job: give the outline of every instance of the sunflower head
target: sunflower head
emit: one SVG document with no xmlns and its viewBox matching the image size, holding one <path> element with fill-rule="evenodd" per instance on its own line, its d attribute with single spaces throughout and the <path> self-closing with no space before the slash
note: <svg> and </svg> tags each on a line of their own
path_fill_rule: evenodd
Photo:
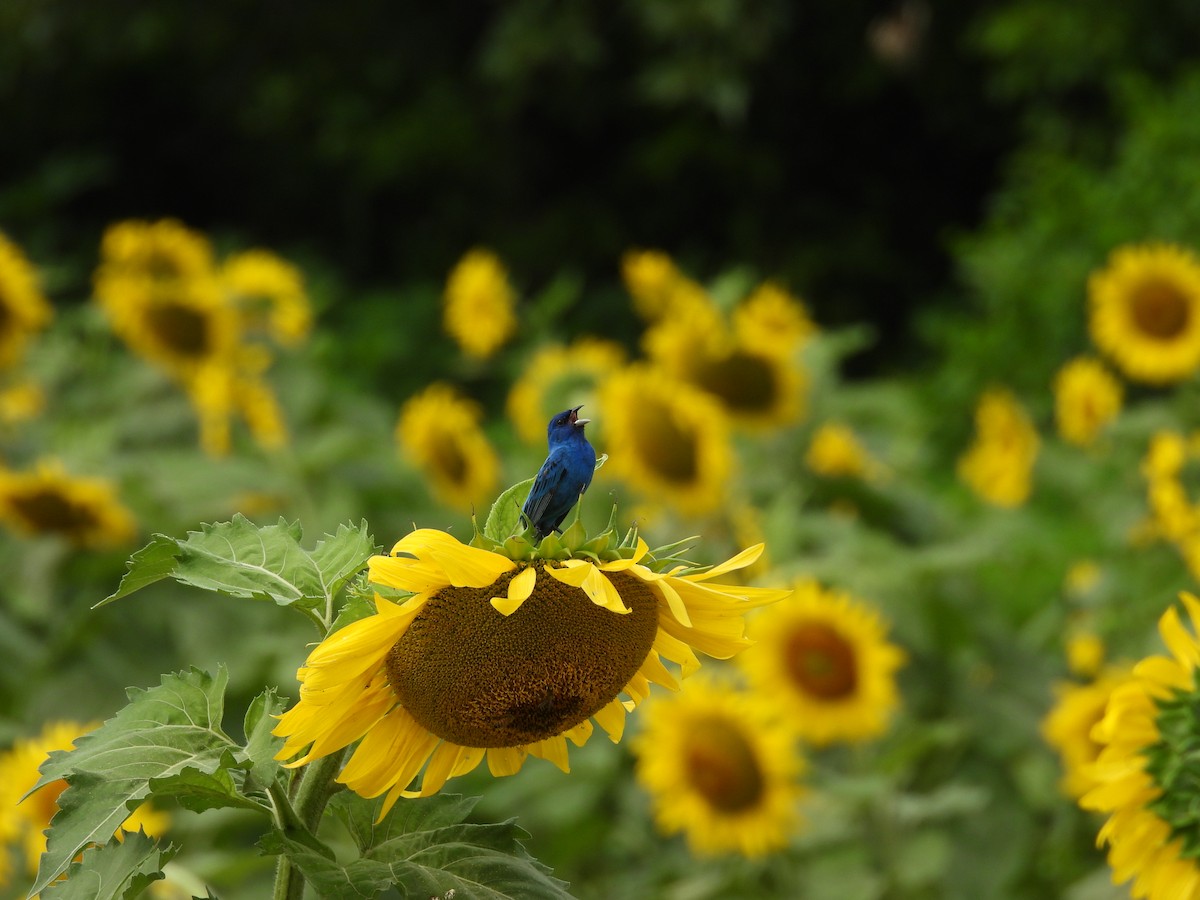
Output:
<svg viewBox="0 0 1200 900">
<path fill-rule="evenodd" d="M 1190 376 L 1200 365 L 1200 263 L 1192 252 L 1180 246 L 1167 244 L 1122 246 L 1113 252 L 1106 267 L 1090 276 L 1088 287 L 1091 335 L 1098 348 L 1109 356 L 1125 375 L 1133 380 L 1155 384 L 1178 382 Z"/>
<path fill-rule="evenodd" d="M 97 547 L 117 545 L 132 539 L 137 529 L 133 516 L 118 500 L 113 485 L 102 479 L 76 477 L 68 474 L 57 460 L 41 460 L 32 471 L 22 472 L 0 469 L 0 520 L 20 534 L 28 536 L 58 536 L 80 546 Z"/>
<path fill-rule="evenodd" d="M 592 404 L 599 383 L 623 365 L 625 357 L 623 349 L 613 342 L 589 338 L 583 338 L 567 346 L 554 344 L 542 347 L 533 356 L 521 376 L 513 386 L 507 399 L 507 410 L 521 438 L 529 444 L 541 446 L 546 440 L 546 422 L 559 410 Z"/>
<path fill-rule="evenodd" d="M 979 400 L 975 413 L 976 429 L 974 442 L 958 460 L 958 475 L 982 499 L 996 506 L 1008 508 L 1018 507 L 1026 502 L 1032 489 L 1032 473 L 1041 442 L 1032 423 L 1014 395 L 1009 390 L 996 388 L 985 392 Z"/>
<path fill-rule="evenodd" d="M 1123 391 L 1121 385 L 1098 360 L 1086 357 L 1079 357 L 1067 363 L 1056 376 L 1054 386 L 1056 419 L 1060 435 L 1069 443 L 1085 447 L 1094 443 L 1098 435 L 1117 415 L 1121 409 Z"/>
<path fill-rule="evenodd" d="M 51 318 L 51 307 L 40 288 L 36 271 L 17 245 L 0 233 L 0 366 L 11 366 L 19 360 L 31 335 L 44 328 Z"/>
<path fill-rule="evenodd" d="M 652 552 L 634 529 L 621 536 L 613 526 L 591 537 L 578 522 L 533 544 L 529 532 L 497 524 L 515 522 L 506 507 L 520 485 L 507 492 L 468 545 L 443 532 L 420 528 L 397 542 L 390 555 L 371 558 L 367 574 L 375 590 L 376 613 L 326 637 L 300 670 L 300 703 L 283 716 L 275 732 L 287 738 L 280 757 L 297 765 L 360 741 L 339 779 L 364 797 L 388 793 L 385 811 L 400 797 L 437 792 L 447 778 L 473 770 L 486 756 L 493 775 L 513 774 L 530 754 L 567 769 L 567 740 L 582 746 L 598 723 L 615 742 L 621 738 L 626 714 L 647 696 L 651 682 L 677 690 L 677 679 L 662 663 L 672 660 L 686 676 L 700 665 L 694 651 L 727 658 L 746 646 L 741 616 L 747 609 L 779 599 L 786 592 L 718 583 L 719 576 L 752 564 L 763 548 L 755 547 L 714 568 L 699 569 L 675 558 L 677 544 Z M 423 768 L 420 788 L 409 787 Z"/>
<path fill-rule="evenodd" d="M 483 360 L 493 355 L 516 331 L 517 321 L 515 313 L 516 295 L 508 280 L 508 274 L 499 257 L 489 250 L 475 249 L 465 254 L 449 275 L 444 291 L 444 327 L 466 354 Z"/>
<path fill-rule="evenodd" d="M 312 328 L 312 314 L 300 270 L 269 251 L 256 249 L 234 254 L 224 261 L 221 270 L 221 280 L 227 291 L 233 295 L 242 318 L 244 331 L 268 334 L 282 345 L 293 346 L 303 340 Z"/>
</svg>

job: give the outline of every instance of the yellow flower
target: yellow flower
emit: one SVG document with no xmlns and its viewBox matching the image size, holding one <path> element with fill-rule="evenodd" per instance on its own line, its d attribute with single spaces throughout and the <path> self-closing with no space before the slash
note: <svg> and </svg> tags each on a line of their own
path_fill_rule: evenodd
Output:
<svg viewBox="0 0 1200 900">
<path fill-rule="evenodd" d="M 842 423 L 828 422 L 821 425 L 812 438 L 805 457 L 805 464 L 816 474 L 826 477 L 842 477 L 872 479 L 882 474 L 882 467 L 867 452 L 851 429 Z"/>
<path fill-rule="evenodd" d="M 482 412 L 478 405 L 464 398 L 451 386 L 437 382 L 410 399 L 403 406 L 395 432 L 400 447 L 432 482 L 434 493 L 445 503 L 463 509 L 485 502 L 494 492 L 499 476 L 499 459 L 480 427 Z"/>
<path fill-rule="evenodd" d="M 277 450 L 287 445 L 288 433 L 278 401 L 270 387 L 259 374 L 269 363 L 269 357 L 261 347 L 245 347 L 228 359 L 214 360 L 197 371 L 185 382 L 185 388 L 199 421 L 201 445 L 208 455 L 219 458 L 228 454 L 232 443 L 232 418 L 240 412 L 257 444 L 265 450 Z"/>
<path fill-rule="evenodd" d="M 447 282 L 444 295 L 444 328 L 467 354 L 480 359 L 488 358 L 513 335 L 518 325 L 514 310 L 516 300 L 505 269 L 496 254 L 482 249 L 476 249 L 467 253 L 452 270 Z"/>
<path fill-rule="evenodd" d="M 707 571 L 683 574 L 682 567 L 663 573 L 650 569 L 645 542 L 638 539 L 629 556 L 597 564 L 587 559 L 516 561 L 496 552 L 462 544 L 445 532 L 421 529 L 398 541 L 390 555 L 371 558 L 368 577 L 375 584 L 414 594 L 397 603 L 376 594 L 376 614 L 351 624 L 322 640 L 299 671 L 300 702 L 281 717 L 275 733 L 287 739 L 278 757 L 298 766 L 360 742 L 337 779 L 365 798 L 387 794 L 381 816 L 402 796 L 427 796 L 439 790 L 447 779 L 473 770 L 486 755 L 493 776 L 515 774 L 530 753 L 568 771 L 567 738 L 580 747 L 591 737 L 593 717 L 615 743 L 621 738 L 626 714 L 647 696 L 651 681 L 675 690 L 677 681 L 661 662 L 663 657 L 680 665 L 685 677 L 700 666 L 693 649 L 724 659 L 746 647 L 741 616 L 746 609 L 781 598 L 786 592 L 714 583 L 714 578 L 752 563 L 762 547 L 752 548 Z M 408 788 L 423 767 L 425 771 L 419 791 Z"/>
<path fill-rule="evenodd" d="M 31 381 L 21 381 L 0 390 L 0 425 L 18 425 L 35 417 L 41 413 L 45 405 L 45 395 L 41 387 Z"/>
<path fill-rule="evenodd" d="M 520 437 L 528 443 L 540 446 L 545 443 L 547 422 L 558 412 L 581 405 L 591 405 L 599 383 L 624 363 L 624 351 L 614 342 L 584 337 L 568 346 L 555 344 L 541 347 L 531 359 L 520 378 L 513 386 L 508 396 L 507 409 Z"/>
<path fill-rule="evenodd" d="M 734 308 L 732 315 L 733 330 L 740 346 L 778 353 L 791 354 L 815 335 L 818 331 L 803 303 L 775 282 L 769 281 L 762 284 Z"/>
<path fill-rule="evenodd" d="M 721 314 L 707 297 L 677 300 L 670 311 L 645 333 L 643 344 L 650 359 L 673 376 L 697 387 L 717 399 L 734 422 L 754 427 L 768 427 L 788 424 L 797 420 L 803 412 L 807 381 L 796 361 L 795 347 L 778 342 L 740 343 L 734 336 Z"/>
<path fill-rule="evenodd" d="M 1031 478 L 1040 443 L 1037 432 L 1011 392 L 1003 389 L 992 389 L 983 394 L 976 410 L 976 436 L 972 445 L 958 461 L 958 474 L 982 499 L 994 505 L 1009 508 L 1023 505 L 1031 492 Z"/>
<path fill-rule="evenodd" d="M 664 834 L 685 833 L 693 853 L 706 855 L 732 852 L 755 858 L 785 847 L 799 823 L 795 807 L 801 791 L 798 781 L 804 765 L 794 748 L 795 733 L 758 697 L 698 675 L 679 694 L 649 700 L 643 713 L 644 729 L 633 741 L 637 778 L 652 797 L 655 819 Z"/>
<path fill-rule="evenodd" d="M 703 392 L 644 365 L 634 365 L 614 375 L 601 386 L 599 397 L 609 462 L 605 470 L 622 479 L 647 496 L 656 498 L 686 514 L 699 514 L 711 511 L 722 503 L 734 461 L 726 418 L 721 406 Z"/>
<path fill-rule="evenodd" d="M 1079 800 L 1081 807 L 1110 815 L 1099 833 L 1098 843 L 1107 845 L 1114 884 L 1133 879 L 1130 894 L 1136 898 L 1200 898 L 1200 882 L 1194 812 L 1197 802 L 1194 744 L 1198 732 L 1196 670 L 1200 660 L 1200 643 L 1184 626 L 1174 606 L 1161 616 L 1158 629 L 1172 656 L 1152 656 L 1135 665 L 1132 676 L 1112 691 L 1103 717 L 1090 734 L 1102 747 L 1096 763 L 1086 772 L 1097 784 Z M 1181 595 L 1194 629 L 1200 625 L 1200 601 L 1186 592 Z"/>
<path fill-rule="evenodd" d="M 60 463 L 50 460 L 41 460 L 33 471 L 17 472 L 0 468 L 0 521 L 18 533 L 29 536 L 58 535 L 77 545 L 96 547 L 119 545 L 132 539 L 136 533 L 136 525 L 132 515 L 118 500 L 113 486 L 104 479 L 74 477 L 67 474 Z"/>
<path fill-rule="evenodd" d="M 1068 442 L 1083 447 L 1091 446 L 1102 429 L 1118 415 L 1122 402 L 1122 386 L 1099 361 L 1085 357 L 1079 357 L 1067 363 L 1057 374 L 1054 384 L 1056 420 L 1060 436 Z"/>
<path fill-rule="evenodd" d="M 1056 700 L 1054 706 L 1043 720 L 1041 730 L 1044 740 L 1059 753 L 1064 773 L 1059 785 L 1063 793 L 1076 800 L 1100 783 L 1092 777 L 1090 771 L 1100 752 L 1102 746 L 1091 738 L 1092 729 L 1103 718 L 1107 703 L 1114 689 L 1131 675 L 1131 667 L 1109 669 L 1093 682 L 1087 684 L 1061 683 L 1055 687 Z"/>
<path fill-rule="evenodd" d="M 1104 661 L 1106 651 L 1104 641 L 1094 633 L 1086 631 L 1075 631 L 1068 636 L 1066 642 L 1066 652 L 1068 668 L 1074 675 L 1086 678 L 1093 677 L 1100 669 Z"/>
<path fill-rule="evenodd" d="M 633 299 L 635 309 L 642 318 L 651 321 L 657 320 L 673 312 L 680 303 L 686 304 L 707 299 L 707 294 L 701 286 L 687 277 L 678 269 L 668 254 L 657 250 L 629 250 L 623 256 L 621 262 L 622 274 L 626 287 Z"/>
<path fill-rule="evenodd" d="M 36 272 L 19 247 L 0 234 L 0 367 L 9 367 L 18 362 L 31 335 L 45 327 L 52 317 L 52 308 L 40 289 Z"/>
<path fill-rule="evenodd" d="M 899 704 L 894 672 L 905 662 L 905 653 L 887 640 L 886 629 L 878 614 L 848 593 L 823 589 L 813 581 L 798 582 L 791 600 L 765 612 L 753 620 L 749 634 L 759 643 L 739 660 L 756 691 L 775 698 L 790 711 L 796 730 L 807 740 L 820 746 L 836 741 L 858 742 L 881 736 Z"/>
<path fill-rule="evenodd" d="M 67 783 L 62 780 L 51 782 L 29 796 L 21 799 L 39 780 L 39 767 L 53 750 L 71 750 L 76 739 L 97 727 L 97 723 L 53 722 L 47 724 L 37 737 L 17 740 L 10 750 L 0 753 L 0 822 L 0 840 L 9 845 L 17 845 L 24 854 L 26 872 L 31 877 L 36 873 L 40 857 L 46 848 L 45 830 L 58 809 L 58 800 Z M 118 838 L 125 830 L 136 831 L 141 827 L 148 835 L 156 837 L 165 833 L 170 823 L 169 816 L 144 803 L 130 815 L 117 831 Z M 6 883 L 7 878 L 0 877 L 0 887 Z"/>
<path fill-rule="evenodd" d="M 1122 246 L 1111 254 L 1106 268 L 1091 275 L 1089 279 L 1090 331 L 1096 346 L 1110 357 L 1126 376 L 1136 381 L 1158 384 L 1177 382 L 1189 377 L 1200 365 L 1200 264 L 1191 252 L 1177 245 L 1163 244 Z"/>
<path fill-rule="evenodd" d="M 264 330 L 283 346 L 294 346 L 307 337 L 312 325 L 312 312 L 299 270 L 271 252 L 256 249 L 235 254 L 225 260 L 221 270 L 221 278 L 225 288 L 237 298 L 237 305 L 242 312 L 245 331 Z"/>
<path fill-rule="evenodd" d="M 1083 559 L 1072 564 L 1064 577 L 1063 590 L 1069 597 L 1076 598 L 1085 596 L 1093 591 L 1101 582 L 1103 574 L 1101 567 L 1093 560 Z"/>
</svg>

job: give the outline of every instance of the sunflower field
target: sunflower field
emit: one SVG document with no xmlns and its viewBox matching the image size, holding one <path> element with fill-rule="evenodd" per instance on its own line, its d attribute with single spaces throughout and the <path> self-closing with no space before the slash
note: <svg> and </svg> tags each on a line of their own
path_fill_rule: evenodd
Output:
<svg viewBox="0 0 1200 900">
<path fill-rule="evenodd" d="M 1200 900 L 1200 56 L 1200 8 L 1186 0 L 814 3 L 645 0 L 636 4 L 516 2 L 460 12 L 370 1 L 351 5 L 12 0 L 0 12 L 0 621 L 0 899 L 259 898 L 977 900 Z"/>
</svg>

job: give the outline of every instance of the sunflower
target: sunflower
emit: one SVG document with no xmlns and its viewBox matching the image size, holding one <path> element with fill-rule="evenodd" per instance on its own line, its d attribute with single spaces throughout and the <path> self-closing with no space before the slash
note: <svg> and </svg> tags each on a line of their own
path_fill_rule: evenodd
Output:
<svg viewBox="0 0 1200 900">
<path fill-rule="evenodd" d="M 638 780 L 651 795 L 657 824 L 665 834 L 685 833 L 691 850 L 697 854 L 739 853 L 748 857 L 759 857 L 784 847 L 799 824 L 795 803 L 802 793 L 798 781 L 804 766 L 794 748 L 795 733 L 761 698 L 699 675 L 679 694 L 651 698 L 643 712 L 644 730 L 632 740 Z"/>
<path fill-rule="evenodd" d="M 1056 700 L 1053 707 L 1041 723 L 1041 732 L 1045 741 L 1058 752 L 1063 768 L 1063 776 L 1059 785 L 1064 794 L 1074 799 L 1080 798 L 1099 783 L 1092 776 L 1090 771 L 1102 748 L 1091 736 L 1093 727 L 1103 718 L 1108 701 L 1114 689 L 1128 679 L 1131 673 L 1130 667 L 1118 668 L 1112 667 L 1100 674 L 1096 680 L 1086 684 L 1067 682 L 1058 684 L 1055 689 Z"/>
<path fill-rule="evenodd" d="M 766 281 L 736 306 L 732 313 L 732 324 L 738 343 L 745 347 L 789 354 L 812 338 L 818 331 L 803 303 L 774 281 Z"/>
<path fill-rule="evenodd" d="M 894 673 L 905 661 L 905 653 L 887 640 L 885 625 L 876 612 L 845 592 L 823 589 L 813 581 L 798 582 L 791 600 L 763 613 L 752 622 L 750 634 L 759 644 L 739 660 L 752 684 L 763 694 L 774 697 L 791 712 L 800 736 L 818 746 L 838 741 L 858 742 L 875 738 L 884 732 L 899 703 Z"/>
<path fill-rule="evenodd" d="M 480 427 L 482 412 L 478 405 L 463 397 L 449 384 L 435 383 L 407 401 L 402 408 L 395 432 L 396 439 L 402 449 L 430 479 L 435 493 L 445 502 L 458 508 L 467 509 L 482 502 L 494 492 L 499 476 L 499 459 Z"/>
<path fill-rule="evenodd" d="M 1200 531 L 1200 509 L 1190 498 L 1185 482 L 1188 467 L 1200 457 L 1200 431 L 1189 438 L 1177 432 L 1162 430 L 1152 436 L 1140 468 L 1146 481 L 1148 503 L 1154 528 L 1162 537 L 1181 545 Z"/>
<path fill-rule="evenodd" d="M 1060 436 L 1067 441 L 1081 447 L 1090 446 L 1104 427 L 1114 419 L 1120 411 L 1122 402 L 1122 386 L 1099 361 L 1085 356 L 1069 361 L 1056 375 L 1054 385 L 1056 419 Z"/>
<path fill-rule="evenodd" d="M 0 389 L 0 425 L 9 426 L 19 425 L 38 416 L 45 407 L 45 394 L 41 387 L 32 381 L 22 380 Z"/>
<path fill-rule="evenodd" d="M 721 406 L 704 392 L 645 365 L 634 365 L 616 373 L 601 386 L 598 400 L 604 414 L 606 444 L 610 459 L 606 469 L 647 495 L 654 496 L 687 515 L 710 512 L 721 504 L 734 463 L 726 417 Z"/>
<path fill-rule="evenodd" d="M 676 300 L 671 312 L 648 330 L 643 339 L 643 346 L 652 361 L 680 380 L 691 384 L 716 398 L 734 422 L 753 427 L 768 427 L 795 422 L 803 412 L 806 384 L 804 374 L 795 362 L 795 348 L 779 341 L 744 343 L 737 340 L 720 312 L 707 297 Z"/>
<path fill-rule="evenodd" d="M 266 331 L 279 343 L 286 346 L 296 345 L 308 335 L 312 324 L 312 312 L 299 270 L 269 251 L 256 249 L 234 254 L 224 261 L 220 275 L 224 288 L 235 296 L 247 331 Z"/>
<path fill-rule="evenodd" d="M 501 545 L 476 535 L 482 546 L 464 545 L 445 532 L 420 528 L 397 542 L 390 556 L 375 556 L 367 564 L 371 583 L 413 596 L 396 602 L 376 593 L 376 614 L 348 625 L 320 642 L 298 673 L 301 699 L 279 721 L 274 733 L 287 739 L 277 758 L 297 767 L 362 739 L 337 779 L 365 798 L 387 793 L 382 815 L 401 797 L 435 794 L 448 778 L 473 770 L 486 755 L 493 776 L 514 774 L 528 755 L 544 758 L 568 772 L 567 739 L 581 747 L 591 735 L 593 717 L 615 743 L 622 735 L 626 713 L 647 696 L 651 681 L 675 690 L 677 683 L 661 658 L 680 664 L 684 677 L 700 667 L 693 649 L 724 659 L 746 647 L 741 616 L 746 609 L 779 599 L 787 592 L 714 583 L 714 578 L 752 563 L 762 549 L 756 546 L 707 571 L 659 570 L 644 541 L 632 534 L 618 542 L 611 530 L 589 541 L 575 525 L 561 537 L 551 534 L 536 549 L 518 536 Z M 520 561 L 497 551 L 523 547 Z M 423 767 L 420 790 L 408 790 Z"/>
<path fill-rule="evenodd" d="M 503 264 L 495 254 L 488 250 L 476 249 L 465 254 L 450 274 L 444 292 L 444 328 L 468 355 L 482 359 L 488 358 L 516 332 L 517 321 L 514 311 L 516 299 Z"/>
<path fill-rule="evenodd" d="M 707 300 L 707 294 L 703 287 L 683 274 L 677 267 L 669 255 L 659 250 L 629 250 L 623 256 L 621 262 L 621 273 L 626 287 L 634 301 L 635 310 L 645 320 L 656 321 L 673 313 L 679 304 L 687 304 Z"/>
<path fill-rule="evenodd" d="M 812 437 L 804 460 L 809 469 L 821 476 L 833 478 L 841 477 L 872 480 L 882 475 L 883 470 L 880 464 L 870 456 L 853 431 L 846 425 L 836 422 L 828 422 L 821 425 Z"/>
<path fill-rule="evenodd" d="M 26 798 L 25 794 L 39 781 L 39 768 L 53 750 L 70 750 L 77 739 L 96 727 L 98 723 L 84 724 L 63 721 L 48 723 L 36 737 L 16 741 L 11 749 L 0 753 L 0 827 L 0 838 L 6 845 L 17 848 L 23 856 L 25 872 L 31 877 L 36 873 L 40 858 L 46 848 L 45 832 L 58 809 L 58 798 L 68 785 L 62 780 L 49 783 Z M 147 835 L 157 837 L 165 833 L 170 823 L 169 816 L 144 803 L 135 810 L 117 831 L 118 838 L 126 831 L 144 830 Z M 7 883 L 7 878 L 0 876 L 0 887 Z M 0 855 L 7 864 L 8 853 Z"/>
<path fill-rule="evenodd" d="M 561 410 L 592 402 L 599 383 L 624 363 L 625 353 L 617 343 L 593 338 L 583 338 L 567 346 L 556 344 L 541 347 L 532 357 L 518 381 L 513 385 L 507 400 L 508 413 L 522 439 L 530 444 L 543 445 L 546 439 L 546 424 L 552 416 Z"/>
<path fill-rule="evenodd" d="M 1200 262 L 1186 248 L 1169 244 L 1147 244 L 1120 247 L 1111 254 L 1107 267 L 1091 275 L 1088 283 L 1091 334 L 1096 346 L 1109 356 L 1128 378 L 1157 385 L 1177 382 L 1189 377 L 1200 365 Z"/>
<path fill-rule="evenodd" d="M 1040 444 L 1036 430 L 1012 393 L 1004 389 L 990 389 L 981 397 L 976 410 L 976 433 L 974 443 L 958 460 L 958 474 L 982 499 L 996 506 L 1012 508 L 1022 505 L 1028 498 L 1031 488 L 1032 472 Z"/>
<path fill-rule="evenodd" d="M 137 531 L 132 514 L 118 501 L 113 485 L 103 479 L 75 477 L 67 474 L 59 462 L 42 459 L 33 471 L 17 472 L 0 468 L 0 520 L 16 532 L 27 536 L 58 535 L 77 545 L 95 547 L 118 545 L 131 540 Z"/>
<path fill-rule="evenodd" d="M 200 444 L 208 455 L 219 458 L 229 453 L 232 441 L 232 419 L 240 412 L 257 444 L 265 450 L 277 450 L 286 445 L 288 438 L 286 423 L 274 393 L 260 374 L 269 364 L 269 356 L 263 347 L 244 347 L 227 359 L 216 359 L 198 370 L 187 380 L 185 387 L 200 424 Z"/>
<path fill-rule="evenodd" d="M 1080 628 L 1073 629 L 1066 639 L 1065 647 L 1068 669 L 1075 676 L 1085 678 L 1093 678 L 1097 673 L 1105 661 L 1106 647 L 1102 638 L 1094 632 Z"/>
<path fill-rule="evenodd" d="M 0 367 L 10 367 L 19 360 L 31 335 L 45 327 L 52 317 L 51 307 L 40 289 L 36 272 L 19 247 L 0 234 Z"/>
<path fill-rule="evenodd" d="M 1136 898 L 1200 898 L 1200 837 L 1196 829 L 1197 784 L 1200 777 L 1195 760 L 1195 736 L 1200 733 L 1200 690 L 1195 673 L 1200 662 L 1200 642 L 1185 628 L 1175 607 L 1170 607 L 1159 620 L 1159 631 L 1172 656 L 1146 658 L 1134 667 L 1132 677 L 1112 691 L 1104 716 L 1091 735 L 1102 747 L 1097 761 L 1087 772 L 1098 784 L 1079 800 L 1081 807 L 1110 815 L 1099 834 L 1098 843 L 1107 845 L 1114 884 L 1134 879 L 1130 894 Z M 1200 601 L 1188 593 L 1180 595 L 1194 629 L 1200 626 Z"/>
</svg>

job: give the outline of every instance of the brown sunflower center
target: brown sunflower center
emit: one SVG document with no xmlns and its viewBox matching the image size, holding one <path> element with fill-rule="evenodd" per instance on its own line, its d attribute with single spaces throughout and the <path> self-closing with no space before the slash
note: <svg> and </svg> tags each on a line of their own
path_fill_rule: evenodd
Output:
<svg viewBox="0 0 1200 900">
<path fill-rule="evenodd" d="M 144 313 L 149 328 L 163 344 L 180 355 L 199 358 L 208 355 L 211 349 L 209 318 L 201 312 L 186 305 L 170 302 L 152 304 Z"/>
<path fill-rule="evenodd" d="M 857 686 L 858 677 L 854 648 L 834 629 L 822 623 L 805 623 L 794 629 L 787 638 L 785 644 L 785 659 L 789 675 L 804 692 L 824 700 L 836 700 L 852 694 Z"/>
<path fill-rule="evenodd" d="M 696 369 L 694 376 L 699 386 L 720 398 L 724 405 L 735 412 L 754 413 L 763 413 L 771 410 L 778 398 L 778 385 L 775 371 L 769 361 L 760 356 L 742 351 L 735 351 L 729 355 L 707 361 Z"/>
<path fill-rule="evenodd" d="M 1132 297 L 1131 313 L 1134 323 L 1140 332 L 1154 339 L 1165 340 L 1176 338 L 1186 330 L 1189 321 L 1190 307 L 1187 299 L 1173 283 L 1163 280 L 1149 280 L 1138 286 Z"/>
<path fill-rule="evenodd" d="M 763 775 L 756 754 L 743 733 L 728 721 L 716 717 L 694 723 L 684 754 L 684 763 L 687 781 L 713 808 L 725 813 L 735 813 L 754 807 L 761 799 L 764 788 Z"/>
<path fill-rule="evenodd" d="M 645 582 L 622 572 L 606 575 L 632 612 L 620 616 L 594 604 L 585 593 L 539 570 L 533 593 L 512 616 L 502 616 L 489 604 L 492 597 L 505 595 L 512 576 L 508 573 L 486 588 L 446 587 L 433 596 L 389 653 L 386 666 L 389 681 L 400 702 L 427 731 L 460 746 L 481 748 L 521 746 L 564 733 L 613 701 L 642 665 L 652 647 L 658 628 L 657 597 Z"/>
<path fill-rule="evenodd" d="M 675 421 L 669 410 L 653 403 L 647 403 L 638 417 L 634 431 L 634 438 L 640 455 L 649 467 L 666 480 L 686 485 L 696 480 L 698 468 L 696 436 L 683 428 Z"/>
<path fill-rule="evenodd" d="M 85 506 L 75 503 L 54 489 L 41 489 L 30 493 L 11 497 L 8 501 L 21 519 L 27 523 L 31 530 L 40 533 L 56 533 L 74 536 L 82 535 L 97 525 L 98 521 L 92 511 Z"/>
<path fill-rule="evenodd" d="M 434 463 L 436 470 L 441 473 L 452 483 L 456 485 L 462 485 L 466 480 L 468 469 L 468 462 L 460 445 L 453 435 L 440 432 L 436 437 L 432 446 Z"/>
</svg>

